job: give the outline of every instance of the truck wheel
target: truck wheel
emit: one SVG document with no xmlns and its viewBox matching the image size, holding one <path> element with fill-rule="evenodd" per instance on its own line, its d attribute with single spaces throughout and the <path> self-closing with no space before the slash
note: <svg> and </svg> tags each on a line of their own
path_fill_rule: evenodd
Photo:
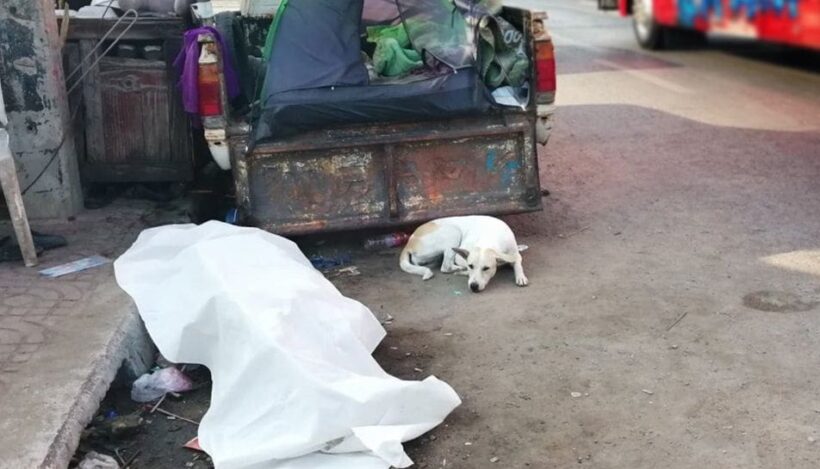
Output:
<svg viewBox="0 0 820 469">
<path fill-rule="evenodd" d="M 656 50 L 664 49 L 665 45 L 666 27 L 660 25 L 654 20 L 652 4 L 652 0 L 633 0 L 632 6 L 633 22 L 633 28 L 637 41 L 642 48 Z"/>
</svg>

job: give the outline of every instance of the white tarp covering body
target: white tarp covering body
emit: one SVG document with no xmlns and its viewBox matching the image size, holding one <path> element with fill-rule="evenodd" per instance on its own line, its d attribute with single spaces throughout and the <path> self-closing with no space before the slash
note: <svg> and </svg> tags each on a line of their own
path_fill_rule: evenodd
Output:
<svg viewBox="0 0 820 469">
<path fill-rule="evenodd" d="M 204 364 L 211 370 L 213 381 L 211 405 L 199 428 L 200 443 L 219 469 L 244 468 L 299 469 L 382 469 L 411 465 L 400 443 L 416 437 L 438 425 L 461 401 L 451 387 L 433 377 L 420 381 L 402 381 L 385 373 L 370 355 L 386 333 L 365 305 L 345 297 L 311 265 L 293 242 L 258 229 L 237 227 L 218 222 L 209 222 L 202 225 L 174 225 L 145 230 L 131 248 L 114 263 L 118 283 L 134 300 L 150 334 L 162 354 L 172 362 Z"/>
</svg>

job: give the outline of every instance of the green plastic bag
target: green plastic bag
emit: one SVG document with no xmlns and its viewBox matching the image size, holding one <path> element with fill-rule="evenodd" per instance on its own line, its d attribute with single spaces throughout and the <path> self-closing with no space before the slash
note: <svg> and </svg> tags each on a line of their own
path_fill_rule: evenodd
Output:
<svg viewBox="0 0 820 469">
<path fill-rule="evenodd" d="M 515 87 L 520 87 L 526 82 L 531 64 L 524 48 L 523 35 L 512 25 L 501 17 L 495 16 L 486 16 L 480 22 L 479 33 L 478 56 L 481 75 L 485 83 L 492 88 L 508 85 Z"/>
<path fill-rule="evenodd" d="M 406 75 L 412 71 L 423 66 L 421 54 L 410 47 L 410 43 L 404 24 L 399 24 L 392 26 L 373 26 L 367 28 L 368 42 L 375 43 L 376 47 L 372 57 L 374 70 L 377 74 L 388 77 L 394 77 Z"/>
</svg>

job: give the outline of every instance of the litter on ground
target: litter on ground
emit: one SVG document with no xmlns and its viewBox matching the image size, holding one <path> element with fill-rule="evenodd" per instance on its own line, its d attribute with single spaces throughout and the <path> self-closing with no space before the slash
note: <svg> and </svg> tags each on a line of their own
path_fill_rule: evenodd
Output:
<svg viewBox="0 0 820 469">
<path fill-rule="evenodd" d="M 43 269 L 38 272 L 45 277 L 54 278 L 81 271 L 100 266 L 112 262 L 107 257 L 96 255 L 46 269 Z"/>
<path fill-rule="evenodd" d="M 149 402 L 160 398 L 167 393 L 172 392 L 183 392 L 191 390 L 193 385 L 192 381 L 182 372 L 173 366 L 142 375 L 132 384 L 131 393 L 131 398 L 137 402 Z"/>
<path fill-rule="evenodd" d="M 107 455 L 97 453 L 92 451 L 86 454 L 85 458 L 78 464 L 77 469 L 119 469 L 120 467 L 119 463 L 113 458 Z"/>
</svg>

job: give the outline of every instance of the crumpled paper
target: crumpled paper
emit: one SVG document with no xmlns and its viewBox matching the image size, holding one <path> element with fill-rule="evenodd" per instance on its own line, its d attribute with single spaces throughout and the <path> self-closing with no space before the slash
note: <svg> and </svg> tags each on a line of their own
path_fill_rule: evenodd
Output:
<svg viewBox="0 0 820 469">
<path fill-rule="evenodd" d="M 202 225 L 173 225 L 145 230 L 131 248 L 114 263 L 117 283 L 133 298 L 148 331 L 162 354 L 172 362 L 205 364 L 211 371 L 213 380 L 211 405 L 199 428 L 199 442 L 219 469 L 249 468 L 284 469 L 372 469 L 403 468 L 412 464 L 401 443 L 417 437 L 438 425 L 461 401 L 451 386 L 431 376 L 422 381 L 402 381 L 384 372 L 370 355 L 386 333 L 366 306 L 341 294 L 307 259 L 292 241 L 257 229 L 238 227 L 219 222 L 209 222 Z"/>
</svg>

